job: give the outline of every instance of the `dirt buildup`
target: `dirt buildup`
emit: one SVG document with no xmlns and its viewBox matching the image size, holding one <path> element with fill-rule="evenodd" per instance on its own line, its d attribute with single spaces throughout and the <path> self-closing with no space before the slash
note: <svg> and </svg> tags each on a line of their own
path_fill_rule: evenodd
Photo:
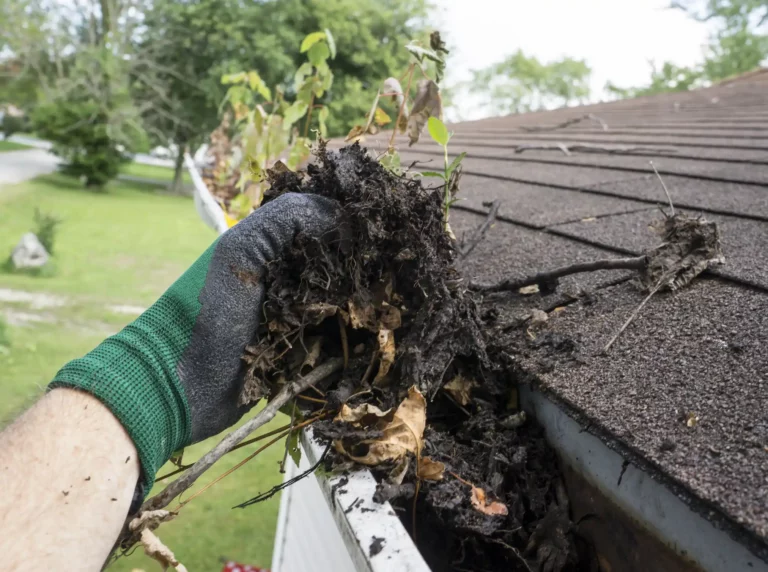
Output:
<svg viewBox="0 0 768 572">
<path fill-rule="evenodd" d="M 580 565 L 555 458 L 540 429 L 517 410 L 516 386 L 501 352 L 487 350 L 483 323 L 474 297 L 454 265 L 457 249 L 443 227 L 442 189 L 425 189 L 420 181 L 396 176 L 385 170 L 357 144 L 334 153 L 319 147 L 316 161 L 306 173 L 272 172 L 266 202 L 286 192 L 313 193 L 337 200 L 345 216 L 337 230 L 320 240 L 299 235 L 288 254 L 268 267 L 263 326 L 244 357 L 248 367 L 241 401 L 248 403 L 273 394 L 280 384 L 310 370 L 330 357 L 343 356 L 347 364 L 343 372 L 329 378 L 296 400 L 302 420 L 317 417 L 315 432 L 333 442 L 330 458 L 337 468 L 370 467 L 379 480 L 378 501 L 391 500 L 433 570 L 576 570 Z"/>
</svg>

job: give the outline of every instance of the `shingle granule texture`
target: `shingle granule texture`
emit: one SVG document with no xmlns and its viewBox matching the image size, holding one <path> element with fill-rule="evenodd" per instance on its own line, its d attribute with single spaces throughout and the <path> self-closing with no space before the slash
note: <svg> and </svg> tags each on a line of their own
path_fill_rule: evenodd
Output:
<svg viewBox="0 0 768 572">
<path fill-rule="evenodd" d="M 655 205 L 666 205 L 666 198 L 648 163 L 651 159 L 660 171 L 679 210 L 704 216 L 719 223 L 727 264 L 678 293 L 655 295 L 605 358 L 595 355 L 644 297 L 629 284 L 606 286 L 625 274 L 603 272 L 564 279 L 558 294 L 546 297 L 499 294 L 490 299 L 500 310 L 500 320 L 517 321 L 534 307 L 549 309 L 575 295 L 591 293 L 551 318 L 550 333 L 573 341 L 574 354 L 560 355 L 545 348 L 528 348 L 525 363 L 555 397 L 592 423 L 607 441 L 653 468 L 702 513 L 746 538 L 764 558 L 768 547 L 768 355 L 764 348 L 768 335 L 768 69 L 709 89 L 455 124 L 450 156 L 467 151 L 460 203 L 453 209 L 452 225 L 460 239 L 483 219 L 460 209 L 484 212 L 483 202 L 501 200 L 500 218 L 463 267 L 468 276 L 488 280 L 522 276 L 573 262 L 636 253 L 657 243 L 647 224 L 661 215 Z M 513 144 L 551 144 L 561 141 L 567 144 L 632 145 L 659 149 L 639 155 L 534 151 L 514 155 Z M 438 170 L 442 151 L 426 135 L 411 149 L 404 136 L 397 139 L 403 164 L 418 170 Z M 599 116 L 609 127 L 606 131 L 595 121 L 582 121 L 563 128 L 529 132 L 528 128 L 551 127 L 589 113 Z M 381 134 L 365 142 L 374 150 L 386 150 L 389 134 Z M 685 423 L 691 415 L 699 419 L 693 427 Z"/>
</svg>

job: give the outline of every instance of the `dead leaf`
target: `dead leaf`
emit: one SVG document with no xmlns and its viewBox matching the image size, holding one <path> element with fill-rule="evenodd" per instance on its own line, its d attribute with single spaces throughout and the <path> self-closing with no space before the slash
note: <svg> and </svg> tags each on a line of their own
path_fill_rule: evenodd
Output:
<svg viewBox="0 0 768 572">
<path fill-rule="evenodd" d="M 465 377 L 461 374 L 459 374 L 445 384 L 444 389 L 456 402 L 463 406 L 467 405 L 471 400 L 471 390 L 478 385 L 474 380 Z"/>
<path fill-rule="evenodd" d="M 441 101 L 439 93 L 439 88 L 435 82 L 431 80 L 426 79 L 420 81 L 410 116 L 407 123 L 407 131 L 409 139 L 409 147 L 417 142 L 424 127 L 431 116 L 440 118 L 441 112 Z"/>
<path fill-rule="evenodd" d="M 139 538 L 141 543 L 147 556 L 157 561 L 165 571 L 168 567 L 172 567 L 178 572 L 187 572 L 186 568 L 177 560 L 173 552 L 149 529 L 143 529 Z"/>
<path fill-rule="evenodd" d="M 388 77 L 383 83 L 381 92 L 383 96 L 392 97 L 393 102 L 395 102 L 398 107 L 401 106 L 404 100 L 403 90 L 399 81 L 399 80 L 393 77 Z M 407 116 L 407 109 L 403 108 L 403 113 Z"/>
<path fill-rule="evenodd" d="M 324 320 L 335 315 L 339 309 L 337 306 L 325 303 L 315 303 L 307 306 L 304 310 L 305 323 L 315 325 L 319 325 Z"/>
<path fill-rule="evenodd" d="M 379 107 L 377 107 L 374 113 L 374 119 L 375 123 L 379 126 L 383 126 L 391 122 L 391 118 L 384 110 Z"/>
<path fill-rule="evenodd" d="M 481 513 L 491 516 L 506 516 L 508 513 L 508 509 L 503 503 L 496 501 L 489 501 L 485 492 L 482 488 L 472 485 L 471 502 L 472 506 Z"/>
<path fill-rule="evenodd" d="M 430 457 L 422 457 L 418 464 L 417 477 L 424 480 L 438 481 L 443 479 L 445 468 L 444 463 L 432 460 Z"/>
<path fill-rule="evenodd" d="M 383 301 L 380 313 L 380 322 L 384 329 L 392 330 L 393 331 L 397 329 L 401 326 L 401 313 L 398 308 Z"/>
<path fill-rule="evenodd" d="M 359 445 L 368 445 L 367 454 L 360 456 L 355 456 L 346 451 L 341 441 L 334 441 L 335 449 L 358 463 L 370 466 L 375 466 L 387 461 L 398 461 L 410 453 L 418 455 L 423 445 L 423 435 L 426 423 L 426 400 L 416 387 L 411 387 L 406 398 L 402 401 L 395 412 L 391 422 L 386 422 L 385 418 L 381 418 L 374 426 L 382 431 L 382 437 L 378 439 L 362 441 Z"/>
<path fill-rule="evenodd" d="M 656 221 L 651 227 L 661 236 L 662 244 L 646 253 L 647 265 L 640 278 L 643 285 L 650 291 L 660 285 L 674 291 L 685 286 L 703 271 L 711 267 L 724 264 L 725 260 L 721 247 L 719 229 L 716 223 L 700 218 L 693 218 L 681 213 Z"/>
<path fill-rule="evenodd" d="M 313 369 L 319 357 L 322 346 L 322 336 L 316 336 L 305 340 L 306 351 L 305 356 L 301 365 L 300 370 L 301 375 L 305 375 Z"/>
<path fill-rule="evenodd" d="M 539 292 L 539 288 L 538 284 L 533 284 L 535 285 L 531 285 L 523 287 L 519 289 L 519 293 L 523 295 L 531 295 Z"/>
<path fill-rule="evenodd" d="M 698 423 L 700 418 L 693 412 L 689 412 L 686 417 L 686 423 L 687 427 L 695 427 Z"/>
<path fill-rule="evenodd" d="M 334 420 L 336 422 L 342 422 L 358 424 L 362 427 L 369 427 L 377 423 L 383 419 L 390 423 L 394 415 L 392 408 L 384 411 L 374 405 L 365 403 L 353 408 L 344 403 Z"/>
<path fill-rule="evenodd" d="M 364 135 L 366 131 L 363 125 L 355 125 L 350 131 L 346 137 L 344 141 L 350 141 L 359 138 Z"/>
<path fill-rule="evenodd" d="M 349 317 L 350 326 L 354 329 L 367 329 L 373 332 L 378 332 L 378 327 L 374 308 L 372 304 L 364 302 L 356 296 L 348 301 Z"/>
<path fill-rule="evenodd" d="M 381 329 L 378 334 L 378 338 L 380 358 L 379 368 L 373 382 L 375 386 L 379 382 L 386 376 L 394 362 L 396 350 L 395 345 L 394 332 L 387 329 Z"/>
<path fill-rule="evenodd" d="M 410 459 L 407 457 L 403 457 L 395 466 L 389 473 L 386 478 L 387 483 L 394 485 L 401 485 L 407 473 L 410 463 Z"/>
</svg>

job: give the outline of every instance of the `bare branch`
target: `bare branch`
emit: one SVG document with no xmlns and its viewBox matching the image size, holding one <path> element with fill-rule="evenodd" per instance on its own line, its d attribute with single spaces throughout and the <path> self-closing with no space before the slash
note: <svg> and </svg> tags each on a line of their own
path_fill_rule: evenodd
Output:
<svg viewBox="0 0 768 572">
<path fill-rule="evenodd" d="M 253 418 L 236 430 L 231 432 L 215 447 L 200 459 L 178 479 L 169 484 L 163 491 L 146 501 L 142 506 L 141 511 L 155 510 L 166 507 L 173 499 L 186 490 L 209 468 L 225 454 L 255 430 L 272 420 L 280 408 L 309 387 L 323 380 L 343 367 L 343 358 L 333 358 L 322 364 L 305 376 L 286 384 L 268 404 Z"/>
<path fill-rule="evenodd" d="M 482 284 L 474 281 L 470 282 L 469 288 L 476 291 L 483 292 L 515 291 L 526 286 L 537 284 L 550 284 L 562 277 L 573 274 L 603 270 L 617 270 L 621 269 L 632 270 L 641 270 L 645 268 L 647 263 L 646 255 L 630 258 L 604 259 L 583 263 L 579 263 L 536 274 L 526 278 L 517 280 L 511 279 L 504 280 L 494 284 Z"/>
<path fill-rule="evenodd" d="M 580 117 L 570 119 L 554 126 L 520 126 L 520 129 L 527 132 L 533 132 L 552 131 L 570 126 L 588 120 L 596 122 L 600 124 L 603 131 L 608 131 L 609 128 L 606 122 L 600 118 L 591 113 Z"/>
<path fill-rule="evenodd" d="M 642 309 L 651 298 L 660 288 L 664 282 L 662 278 L 656 285 L 624 323 L 618 331 L 605 346 L 602 351 L 603 355 L 607 352 L 613 344 L 629 325 L 637 316 Z"/>
<path fill-rule="evenodd" d="M 471 238 L 462 244 L 460 251 L 460 258 L 465 259 L 485 237 L 487 231 L 495 221 L 500 207 L 501 202 L 498 200 L 491 202 L 489 212 L 484 222 L 472 232 Z"/>
<path fill-rule="evenodd" d="M 649 161 L 650 164 L 659 180 L 668 199 L 671 211 L 671 216 L 675 216 L 675 209 L 669 192 L 664 182 L 654 164 L 653 161 Z"/>
<path fill-rule="evenodd" d="M 630 146 L 607 146 L 582 143 L 567 145 L 561 142 L 551 144 L 547 143 L 521 144 L 515 147 L 514 152 L 517 154 L 533 150 L 558 150 L 567 156 L 571 156 L 575 152 L 610 154 L 651 153 L 656 155 L 660 152 L 673 153 L 677 151 L 673 149 L 662 149 L 650 147 Z"/>
</svg>

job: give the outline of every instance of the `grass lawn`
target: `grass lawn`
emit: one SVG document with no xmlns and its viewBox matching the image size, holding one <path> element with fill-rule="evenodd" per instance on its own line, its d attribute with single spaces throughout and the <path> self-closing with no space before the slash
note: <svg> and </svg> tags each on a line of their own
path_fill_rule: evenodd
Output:
<svg viewBox="0 0 768 572">
<path fill-rule="evenodd" d="M 55 273 L 45 277 L 0 273 L 0 288 L 49 293 L 67 298 L 68 305 L 40 310 L 21 302 L 0 302 L 0 316 L 36 316 L 47 321 L 29 321 L 6 327 L 10 348 L 0 351 L 0 428 L 40 395 L 57 370 L 68 360 L 83 355 L 111 332 L 116 332 L 133 317 L 106 309 L 105 304 L 149 305 L 201 254 L 215 236 L 197 217 L 191 198 L 156 194 L 146 187 L 122 182 L 111 183 L 105 193 L 89 193 L 73 180 L 57 173 L 0 190 L 0 258 L 5 258 L 22 233 L 32 228 L 35 206 L 63 218 L 55 250 Z M 162 525 L 158 534 L 190 570 L 219 570 L 224 558 L 264 567 L 270 563 L 280 496 L 248 509 L 230 510 L 233 506 L 282 481 L 276 466 L 283 453 L 279 443 L 186 506 L 175 521 Z M 138 550 L 129 557 L 120 558 L 108 569 L 120 571 L 157 570 L 159 566 Z M 201 487 L 257 448 L 258 443 L 226 456 L 202 481 Z M 185 450 L 185 462 L 194 461 L 220 439 L 216 437 Z M 268 431 L 285 421 L 281 418 L 261 431 Z"/>
<path fill-rule="evenodd" d="M 55 245 L 54 259 L 56 271 L 52 277 L 37 277 L 14 274 L 0 274 L 0 286 L 33 291 L 41 291 L 87 298 L 89 304 L 96 302 L 123 304 L 149 305 L 208 247 L 215 237 L 214 232 L 204 226 L 196 212 L 191 198 L 157 194 L 154 187 L 143 187 L 134 183 L 112 181 L 105 192 L 88 192 L 77 181 L 60 174 L 52 174 L 0 190 L 0 257 L 5 258 L 23 233 L 33 229 L 35 207 L 62 219 Z"/>
<path fill-rule="evenodd" d="M 173 180 L 174 170 L 168 167 L 153 165 L 149 165 L 131 162 L 121 166 L 119 173 L 132 176 L 170 182 Z M 183 182 L 188 184 L 192 183 L 191 177 L 186 169 L 184 169 L 182 177 Z"/>
<path fill-rule="evenodd" d="M 28 149 L 32 149 L 32 147 L 27 145 L 22 144 L 10 141 L 0 140 L 0 152 L 9 151 L 23 150 Z"/>
</svg>

